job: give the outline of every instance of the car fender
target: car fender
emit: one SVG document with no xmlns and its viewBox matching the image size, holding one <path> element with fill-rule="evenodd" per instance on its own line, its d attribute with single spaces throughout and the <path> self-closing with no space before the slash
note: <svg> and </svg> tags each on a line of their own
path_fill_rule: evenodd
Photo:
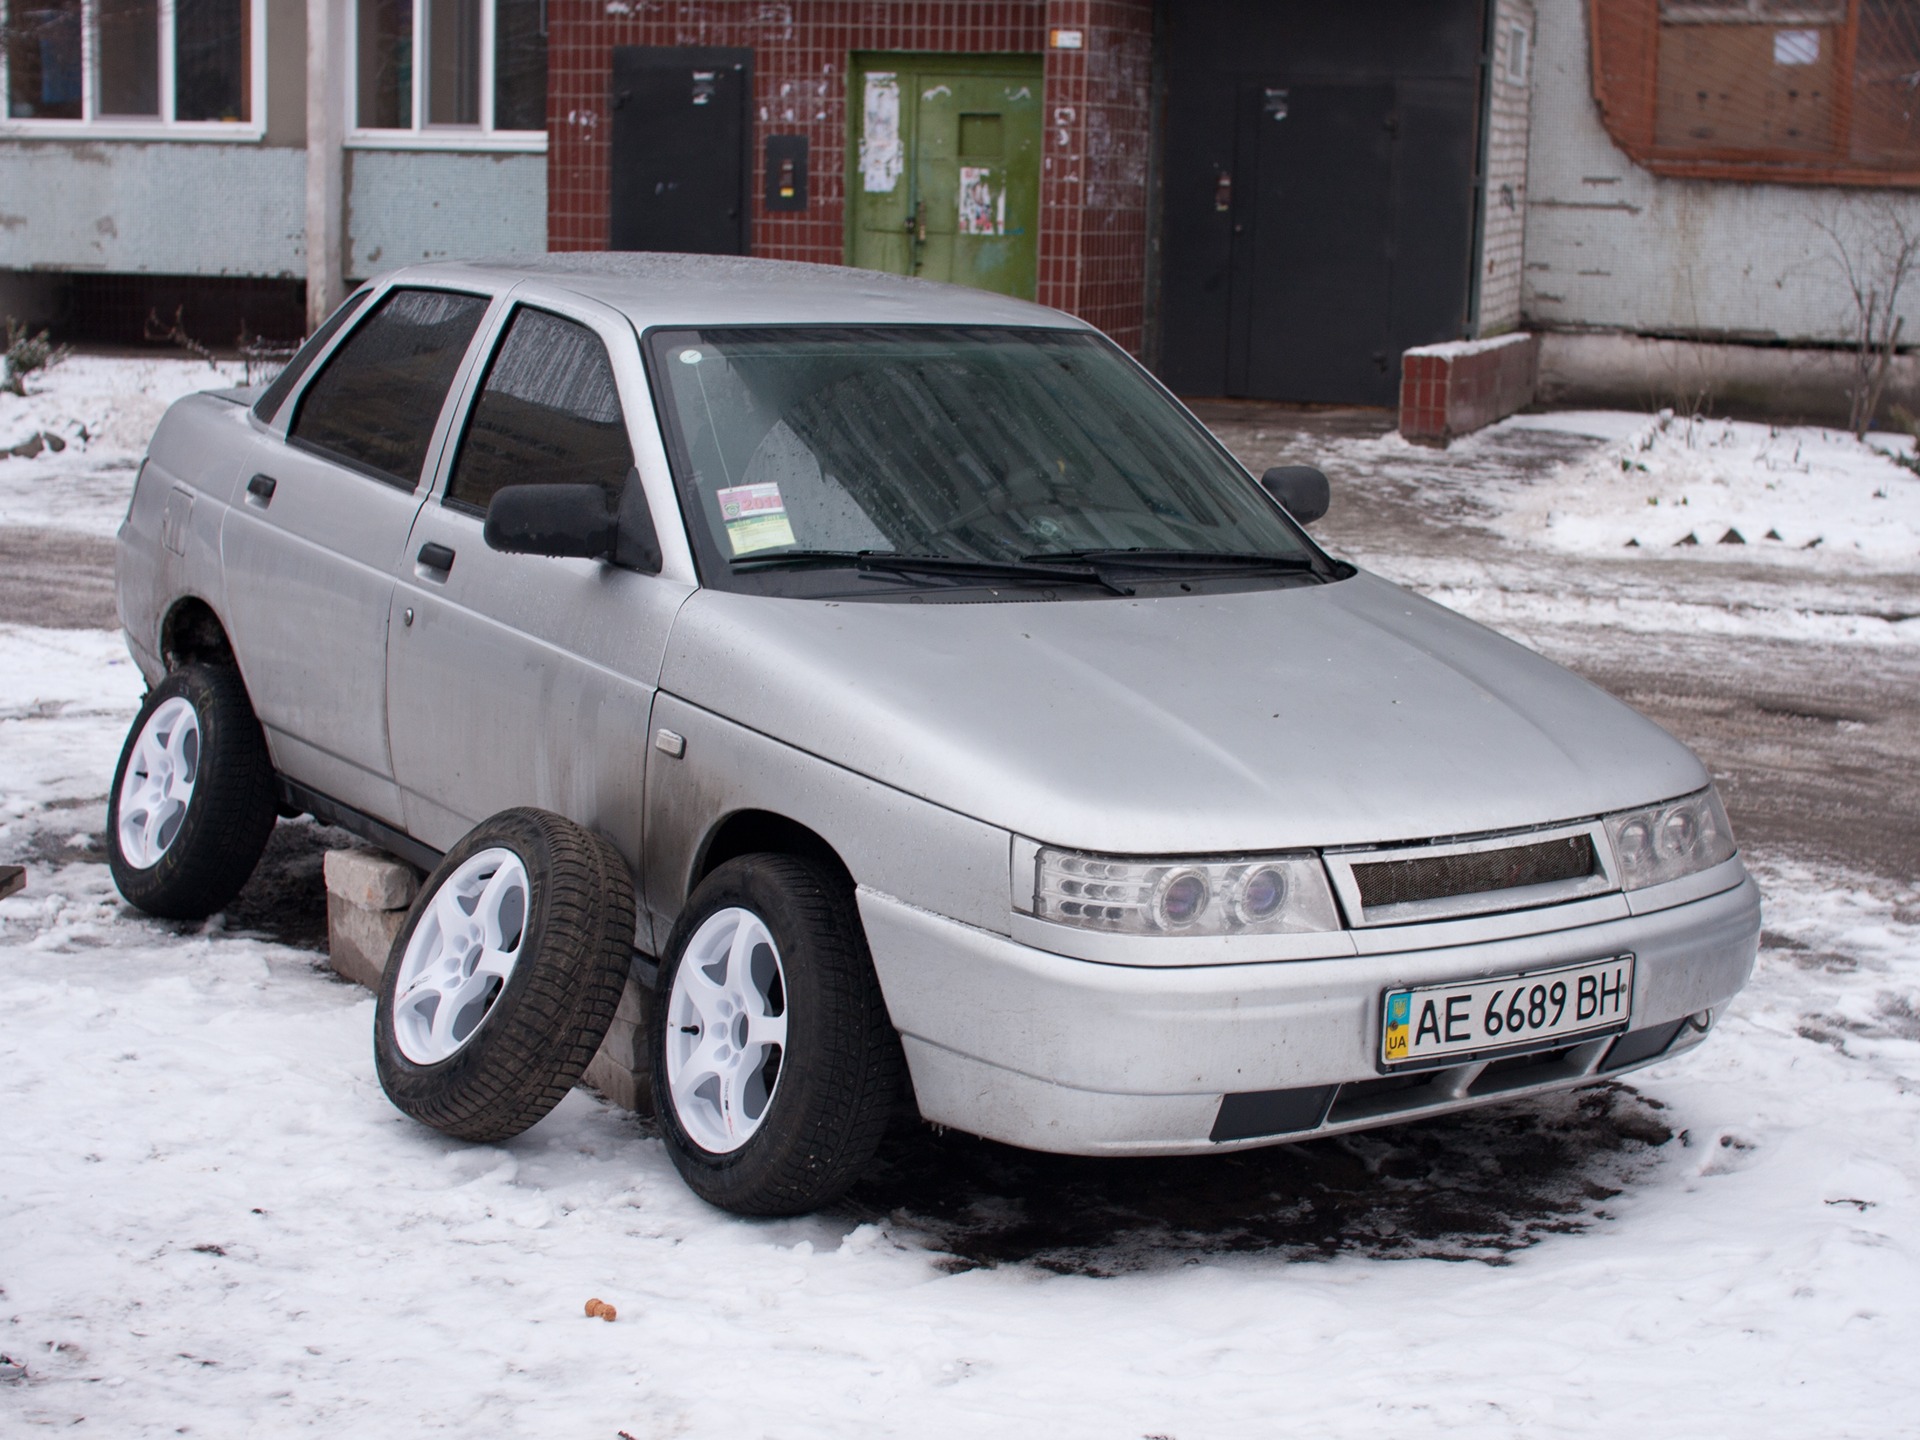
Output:
<svg viewBox="0 0 1920 1440">
<path fill-rule="evenodd" d="M 1009 926 L 1008 881 L 1010 833 L 889 787 L 663 692 L 656 696 L 646 778 L 647 812 L 644 830 L 644 902 L 657 944 L 662 943 L 693 886 L 709 840 L 729 816 L 751 809 L 785 818 L 816 833 L 834 850 L 858 886 L 1001 935 Z"/>
</svg>

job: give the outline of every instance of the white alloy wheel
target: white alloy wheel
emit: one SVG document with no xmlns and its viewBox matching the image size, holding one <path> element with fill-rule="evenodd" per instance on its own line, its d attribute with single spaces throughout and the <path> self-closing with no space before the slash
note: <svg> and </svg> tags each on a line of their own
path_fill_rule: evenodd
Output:
<svg viewBox="0 0 1920 1440">
<path fill-rule="evenodd" d="M 139 735 L 123 774 L 118 807 L 118 835 L 122 855 L 135 869 L 146 870 L 157 864 L 178 835 L 190 805 L 199 770 L 201 743 L 199 721 L 192 702 L 178 695 L 157 706 Z"/>
<path fill-rule="evenodd" d="M 764 1121 L 779 1082 L 787 1039 L 786 984 L 777 946 L 765 923 L 750 910 L 734 907 L 715 911 L 690 938 L 673 976 L 666 1026 L 666 1069 L 674 1112 L 690 1139 L 710 1153 L 730 1153 L 745 1145 Z"/>
<path fill-rule="evenodd" d="M 401 959 L 393 1009 L 393 1037 L 405 1058 L 420 1066 L 448 1060 L 468 1043 L 506 985 L 519 958 L 532 896 L 526 868 L 513 850 L 492 847 L 470 858 L 450 875 L 433 896 L 427 913 L 417 924 Z"/>
</svg>

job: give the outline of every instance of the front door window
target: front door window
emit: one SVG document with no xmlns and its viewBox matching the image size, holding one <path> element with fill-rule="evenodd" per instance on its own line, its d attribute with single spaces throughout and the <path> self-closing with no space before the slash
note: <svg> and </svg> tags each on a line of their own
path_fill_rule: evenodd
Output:
<svg viewBox="0 0 1920 1440">
<path fill-rule="evenodd" d="M 447 503 L 483 514 L 497 489 L 510 484 L 597 484 L 618 500 L 634 462 L 606 346 L 589 328 L 540 310 L 524 307 L 516 313 L 493 360 L 461 445 L 447 492 Z"/>
</svg>

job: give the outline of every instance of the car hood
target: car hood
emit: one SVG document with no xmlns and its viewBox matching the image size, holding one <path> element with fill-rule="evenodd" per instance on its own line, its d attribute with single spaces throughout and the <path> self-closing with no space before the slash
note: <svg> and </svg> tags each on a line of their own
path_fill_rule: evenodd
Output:
<svg viewBox="0 0 1920 1440">
<path fill-rule="evenodd" d="M 1559 666 L 1469 620 L 1364 573 L 1340 583 L 1204 595 L 972 604 L 824 602 L 700 590 L 679 613 L 666 657 L 661 686 L 695 705 L 928 801 L 1050 844 L 1123 853 L 1199 853 L 1376 843 L 1492 831 L 1582 817 L 1679 795 L 1708 782 L 1698 758 L 1653 723 Z"/>
</svg>

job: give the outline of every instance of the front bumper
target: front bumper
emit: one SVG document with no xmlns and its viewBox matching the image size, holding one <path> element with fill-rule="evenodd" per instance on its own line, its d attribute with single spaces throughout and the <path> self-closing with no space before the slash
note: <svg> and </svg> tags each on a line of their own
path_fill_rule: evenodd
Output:
<svg viewBox="0 0 1920 1440">
<path fill-rule="evenodd" d="M 922 1115 L 930 1121 L 1027 1148 L 1071 1154 L 1168 1154 L 1208 1152 L 1334 1133 L 1584 1083 L 1690 1048 L 1751 975 L 1760 929 L 1759 891 L 1735 861 L 1737 881 L 1718 893 L 1650 913 L 1484 942 L 1324 959 L 1173 967 L 1116 965 L 1069 958 L 956 922 L 864 888 L 858 898 L 878 978 L 902 1039 Z M 1631 1032 L 1511 1060 L 1384 1076 L 1377 1066 L 1381 997 L 1390 988 L 1521 973 L 1632 951 L 1636 957 Z"/>
</svg>

